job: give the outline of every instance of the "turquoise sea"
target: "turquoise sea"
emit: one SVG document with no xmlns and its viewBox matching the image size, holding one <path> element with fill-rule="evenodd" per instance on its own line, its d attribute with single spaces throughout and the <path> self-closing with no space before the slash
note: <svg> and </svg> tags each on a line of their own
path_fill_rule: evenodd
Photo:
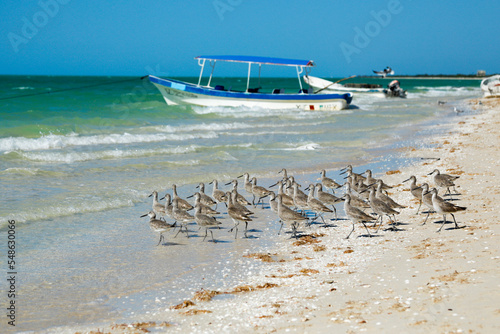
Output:
<svg viewBox="0 0 500 334">
<path fill-rule="evenodd" d="M 258 183 L 267 187 L 266 180 L 280 178 L 278 172 L 284 167 L 294 174 L 315 173 L 326 168 L 328 176 L 341 181 L 338 170 L 349 163 L 362 170 L 369 166 L 376 172 L 384 173 L 380 166 L 396 166 L 399 161 L 397 147 L 417 144 L 421 138 L 430 134 L 429 126 L 457 117 L 453 107 L 469 112 L 465 99 L 481 96 L 479 80 L 399 79 L 402 87 L 410 92 L 407 99 L 375 98 L 366 94 L 355 94 L 351 108 L 337 112 L 167 106 L 154 86 L 141 78 L 102 77 L 0 76 L 0 241 L 5 250 L 9 220 L 16 220 L 16 243 L 18 324 L 16 331 L 42 330 L 54 327 L 119 322 L 179 303 L 201 288 L 215 288 L 241 281 L 255 269 L 256 264 L 241 257 L 242 252 L 271 245 L 288 237 L 276 238 L 277 221 L 258 229 L 250 239 L 236 239 L 226 230 L 214 230 L 218 243 L 202 242 L 203 233 L 191 226 L 193 237 L 166 235 L 168 244 L 155 247 L 159 236 L 150 230 L 146 218 L 138 218 L 151 209 L 151 191 L 156 190 L 163 196 L 177 183 L 180 197 L 191 195 L 199 182 L 205 182 L 207 194 L 211 192 L 210 180 L 219 179 L 219 188 L 230 189 L 223 184 L 246 172 L 264 181 Z M 262 86 L 296 90 L 297 78 L 262 78 Z M 246 78 L 218 78 L 211 83 L 237 88 L 246 86 Z M 350 82 L 378 83 L 385 86 L 394 79 L 356 78 Z M 222 215 L 226 227 L 233 223 Z M 196 83 L 197 78 L 178 78 Z M 240 192 L 250 198 L 241 185 Z"/>
</svg>

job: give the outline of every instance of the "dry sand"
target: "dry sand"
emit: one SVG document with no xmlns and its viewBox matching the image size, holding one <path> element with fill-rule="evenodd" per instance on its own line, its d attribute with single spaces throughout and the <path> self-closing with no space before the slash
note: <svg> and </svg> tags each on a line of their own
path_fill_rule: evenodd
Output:
<svg viewBox="0 0 500 334">
<path fill-rule="evenodd" d="M 261 272 L 252 275 L 247 284 L 227 291 L 204 291 L 175 309 L 170 308 L 132 324 L 112 325 L 100 330 L 113 333 L 150 331 L 155 332 L 207 333 L 283 333 L 287 332 L 310 333 L 500 333 L 500 188 L 495 178 L 499 176 L 500 103 L 498 99 L 470 100 L 471 108 L 478 111 L 469 115 L 458 115 L 451 131 L 442 137 L 432 138 L 427 148 L 407 148 L 404 153 L 411 157 L 435 157 L 441 160 L 424 160 L 413 166 L 375 176 L 383 178 L 385 182 L 397 186 L 389 192 L 397 202 L 409 206 L 398 215 L 399 231 L 386 230 L 384 225 L 376 237 L 366 238 L 363 227 L 358 225 L 350 240 L 344 239 L 352 227 L 348 220 L 338 220 L 337 227 L 325 228 L 319 224 L 300 229 L 311 236 L 296 241 L 282 235 L 283 242 L 269 253 L 251 254 L 258 261 L 266 261 Z M 451 216 L 447 216 L 448 222 L 440 233 L 436 232 L 442 221 L 442 216 L 432 213 L 426 225 L 422 226 L 425 215 L 416 213 L 418 203 L 409 192 L 409 184 L 401 182 L 414 174 L 418 184 L 427 182 L 433 185 L 432 176 L 426 176 L 436 168 L 442 172 L 460 176 L 457 182 L 458 200 L 452 203 L 467 207 L 466 211 L 454 214 L 461 229 L 454 229 Z"/>
</svg>

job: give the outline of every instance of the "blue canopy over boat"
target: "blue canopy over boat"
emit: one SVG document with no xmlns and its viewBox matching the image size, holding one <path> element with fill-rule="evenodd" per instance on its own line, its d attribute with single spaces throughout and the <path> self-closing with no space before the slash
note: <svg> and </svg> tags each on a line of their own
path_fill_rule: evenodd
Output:
<svg viewBox="0 0 500 334">
<path fill-rule="evenodd" d="M 194 59 L 202 59 L 218 61 L 240 62 L 247 63 L 253 63 L 266 64 L 286 66 L 305 66 L 309 67 L 314 66 L 313 60 L 306 60 L 290 59 L 269 57 L 251 56 L 245 56 L 223 55 L 213 55 L 211 56 L 199 56 Z"/>
</svg>

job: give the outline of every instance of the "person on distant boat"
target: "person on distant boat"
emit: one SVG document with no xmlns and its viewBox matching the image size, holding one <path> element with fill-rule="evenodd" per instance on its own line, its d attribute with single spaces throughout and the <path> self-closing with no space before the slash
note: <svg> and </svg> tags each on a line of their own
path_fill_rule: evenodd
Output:
<svg viewBox="0 0 500 334">
<path fill-rule="evenodd" d="M 384 78 L 387 76 L 385 75 L 393 75 L 394 73 L 394 71 L 390 68 L 392 67 L 387 66 L 384 70 L 380 71 L 377 71 L 373 70 L 373 71 L 375 74 L 380 75 Z"/>
</svg>

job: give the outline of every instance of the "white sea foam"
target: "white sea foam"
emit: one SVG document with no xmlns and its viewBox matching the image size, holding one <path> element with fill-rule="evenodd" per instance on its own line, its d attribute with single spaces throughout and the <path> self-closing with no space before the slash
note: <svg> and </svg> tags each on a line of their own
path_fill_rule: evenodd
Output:
<svg viewBox="0 0 500 334">
<path fill-rule="evenodd" d="M 117 198 L 118 197 L 110 197 L 111 199 L 95 201 L 96 200 L 91 200 L 73 201 L 71 205 L 65 205 L 65 203 L 54 205 L 47 205 L 36 208 L 32 208 L 32 210 L 25 210 L 15 213 L 15 215 L 7 213 L 5 216 L 0 217 L 0 221 L 5 221 L 6 222 L 11 219 L 14 219 L 19 222 L 34 221 L 85 213 L 98 212 L 119 208 L 133 206 L 135 203 L 143 201 L 143 196 L 141 196 L 136 192 L 131 192 L 132 196 Z"/>
<path fill-rule="evenodd" d="M 217 138 L 216 132 L 205 132 L 207 133 L 187 134 L 165 134 L 161 133 L 153 134 L 132 134 L 128 133 L 118 134 L 111 134 L 87 136 L 80 136 L 76 134 L 64 135 L 48 135 L 37 138 L 14 137 L 0 138 L 0 151 L 9 152 L 19 150 L 23 151 L 46 150 L 60 149 L 71 146 L 88 146 L 103 145 L 122 144 L 143 143 L 169 141 L 179 141 L 195 139 L 202 139 Z"/>
<path fill-rule="evenodd" d="M 273 117 L 281 117 L 289 119 L 307 119 L 324 118 L 326 114 L 330 113 L 337 114 L 349 113 L 350 111 L 346 110 L 326 112 L 328 111 L 315 111 L 296 109 L 268 109 L 257 107 L 239 107 L 235 108 L 231 107 L 193 107 L 193 110 L 198 114 L 215 114 L 226 117 L 241 118 L 250 118 Z"/>
<path fill-rule="evenodd" d="M 314 150 L 322 148 L 320 147 L 322 146 L 316 143 L 305 143 L 300 144 L 299 142 L 299 146 L 287 148 L 283 148 L 280 150 L 299 151 Z"/>
<path fill-rule="evenodd" d="M 194 132 L 195 131 L 218 131 L 229 130 L 246 129 L 254 127 L 247 123 L 236 122 L 234 123 L 203 123 L 191 125 L 187 125 L 173 126 L 169 125 L 159 126 L 153 127 L 157 131 L 169 133 Z"/>
<path fill-rule="evenodd" d="M 114 159 L 135 158 L 156 155 L 178 154 L 182 154 L 195 151 L 198 147 L 194 145 L 188 146 L 181 146 L 169 148 L 151 149 L 125 150 L 118 149 L 92 152 L 56 152 L 52 151 L 36 152 L 31 151 L 25 152 L 18 152 L 19 155 L 25 159 L 32 161 L 47 162 L 53 162 L 70 163 L 87 161 L 109 159 Z"/>
<path fill-rule="evenodd" d="M 19 87 L 13 87 L 12 90 L 32 90 L 36 89 L 34 87 L 26 86 L 21 86 Z"/>
<path fill-rule="evenodd" d="M 480 88 L 470 87 L 461 87 L 443 86 L 433 87 L 419 86 L 414 87 L 418 92 L 413 92 L 409 94 L 409 98 L 430 97 L 455 96 L 458 97 L 472 95 L 476 94 L 480 94 Z"/>
</svg>

